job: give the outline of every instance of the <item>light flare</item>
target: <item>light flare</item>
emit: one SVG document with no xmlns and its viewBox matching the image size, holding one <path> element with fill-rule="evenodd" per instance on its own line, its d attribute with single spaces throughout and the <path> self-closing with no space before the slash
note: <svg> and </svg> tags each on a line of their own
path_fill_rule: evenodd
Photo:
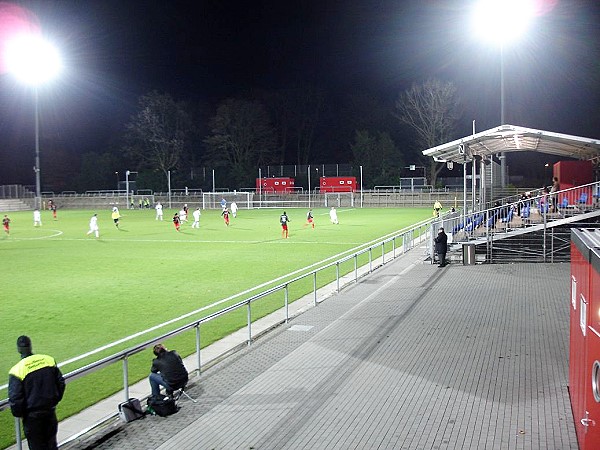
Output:
<svg viewBox="0 0 600 450">
<path fill-rule="evenodd" d="M 482 0 L 475 6 L 473 17 L 473 25 L 477 34 L 482 37 L 496 42 L 501 45 L 516 40 L 525 33 L 532 19 L 536 14 L 536 0 Z"/>
<path fill-rule="evenodd" d="M 6 60 L 7 43 L 13 39 L 16 35 L 31 35 L 40 34 L 40 29 L 39 22 L 33 13 L 24 8 L 17 5 L 5 2 L 0 2 L 0 75 L 8 71 Z"/>
<path fill-rule="evenodd" d="M 8 71 L 14 75 L 22 82 L 29 85 L 37 85 L 42 84 L 56 77 L 62 71 L 62 64 L 59 52 L 53 44 L 43 38 L 38 34 L 20 34 L 12 37 L 6 44 L 6 49 L 5 59 Z"/>
</svg>

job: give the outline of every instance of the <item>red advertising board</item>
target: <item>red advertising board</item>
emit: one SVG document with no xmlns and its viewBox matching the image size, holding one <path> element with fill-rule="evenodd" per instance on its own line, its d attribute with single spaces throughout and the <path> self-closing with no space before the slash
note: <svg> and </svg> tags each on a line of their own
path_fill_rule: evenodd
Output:
<svg viewBox="0 0 600 450">
<path fill-rule="evenodd" d="M 262 178 L 256 178 L 256 191 L 257 193 L 261 191 L 267 193 L 271 192 L 275 193 L 279 193 L 294 192 L 294 178 L 286 177 L 273 177 L 269 178 L 266 177 Z"/>
<path fill-rule="evenodd" d="M 356 177 L 320 177 L 320 192 L 356 192 Z"/>
</svg>

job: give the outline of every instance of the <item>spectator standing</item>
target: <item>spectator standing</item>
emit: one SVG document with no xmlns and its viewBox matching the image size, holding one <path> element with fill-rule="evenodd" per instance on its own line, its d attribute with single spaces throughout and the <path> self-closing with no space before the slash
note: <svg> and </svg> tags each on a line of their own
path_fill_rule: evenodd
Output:
<svg viewBox="0 0 600 450">
<path fill-rule="evenodd" d="M 560 185 L 559 181 L 557 177 L 553 177 L 553 182 L 550 190 L 551 196 L 552 212 L 557 212 L 558 210 L 558 198 L 556 192 L 560 191 Z"/>
<path fill-rule="evenodd" d="M 443 227 L 441 227 L 438 232 L 438 236 L 434 239 L 435 243 L 435 251 L 438 255 L 439 263 L 440 263 L 438 267 L 446 267 L 447 240 L 447 236 L 445 232 Z"/>
<path fill-rule="evenodd" d="M 13 416 L 22 418 L 26 438 L 27 438 L 29 450 L 54 450 L 58 448 L 57 441 L 58 422 L 55 411 L 56 405 L 62 400 L 65 389 L 65 381 L 53 358 L 47 355 L 32 353 L 31 339 L 27 336 L 20 336 L 17 340 L 17 349 L 21 356 L 21 360 L 10 369 L 8 390 L 10 407 Z"/>
</svg>

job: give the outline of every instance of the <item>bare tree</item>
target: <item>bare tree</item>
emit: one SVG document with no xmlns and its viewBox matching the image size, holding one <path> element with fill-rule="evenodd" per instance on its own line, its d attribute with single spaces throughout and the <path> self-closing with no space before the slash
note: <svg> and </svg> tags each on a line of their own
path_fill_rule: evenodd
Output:
<svg viewBox="0 0 600 450">
<path fill-rule="evenodd" d="M 355 141 L 350 145 L 354 158 L 354 164 L 363 167 L 363 174 L 367 184 L 372 187 L 378 185 L 387 185 L 396 184 L 399 171 L 403 164 L 403 158 L 389 134 L 385 132 L 377 132 L 373 134 L 365 130 L 357 130 L 355 136 Z"/>
<path fill-rule="evenodd" d="M 263 164 L 271 163 L 276 151 L 276 138 L 275 131 L 270 122 L 266 109 L 259 102 L 237 99 L 227 99 L 220 104 L 215 115 L 210 121 L 211 134 L 204 140 L 208 148 L 207 159 L 217 166 L 226 166 L 230 172 L 230 181 L 238 183 L 246 183 L 251 182 L 256 168 Z"/>
<path fill-rule="evenodd" d="M 435 79 L 431 79 L 421 84 L 415 84 L 408 90 L 402 93 L 396 103 L 396 117 L 404 124 L 409 126 L 416 135 L 416 141 L 421 150 L 428 149 L 449 141 L 455 133 L 458 120 L 460 116 L 459 102 L 456 86 L 451 82 L 445 82 Z M 436 163 L 429 158 L 425 159 L 420 155 L 422 163 L 429 167 L 430 181 L 432 185 L 436 184 L 438 174 L 443 169 L 443 164 Z"/>
<path fill-rule="evenodd" d="M 258 98 L 262 100 L 272 115 L 274 124 L 278 132 L 279 160 L 280 164 L 294 160 L 298 165 L 308 164 L 314 152 L 315 135 L 322 124 L 322 117 L 325 106 L 325 94 L 323 90 L 308 84 L 299 84 L 291 87 L 271 92 L 258 92 Z"/>
<path fill-rule="evenodd" d="M 174 169 L 178 164 L 185 147 L 187 137 L 191 130 L 191 122 L 183 103 L 175 101 L 170 95 L 152 92 L 141 97 L 139 101 L 139 109 L 126 126 L 127 153 L 137 159 L 141 166 L 147 166 L 154 169 L 160 169 L 167 176 L 169 170 Z"/>
</svg>

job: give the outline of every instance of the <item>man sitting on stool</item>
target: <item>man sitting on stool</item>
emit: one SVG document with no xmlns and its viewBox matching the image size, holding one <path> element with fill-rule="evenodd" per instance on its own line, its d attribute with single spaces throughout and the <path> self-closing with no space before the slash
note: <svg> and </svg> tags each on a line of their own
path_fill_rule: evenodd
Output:
<svg viewBox="0 0 600 450">
<path fill-rule="evenodd" d="M 160 387 L 164 385 L 167 395 L 171 395 L 176 390 L 184 387 L 188 381 L 188 373 L 179 354 L 175 351 L 169 351 L 161 344 L 156 344 L 153 349 L 154 354 L 157 358 L 153 359 L 149 380 L 153 397 L 160 397 Z"/>
</svg>

